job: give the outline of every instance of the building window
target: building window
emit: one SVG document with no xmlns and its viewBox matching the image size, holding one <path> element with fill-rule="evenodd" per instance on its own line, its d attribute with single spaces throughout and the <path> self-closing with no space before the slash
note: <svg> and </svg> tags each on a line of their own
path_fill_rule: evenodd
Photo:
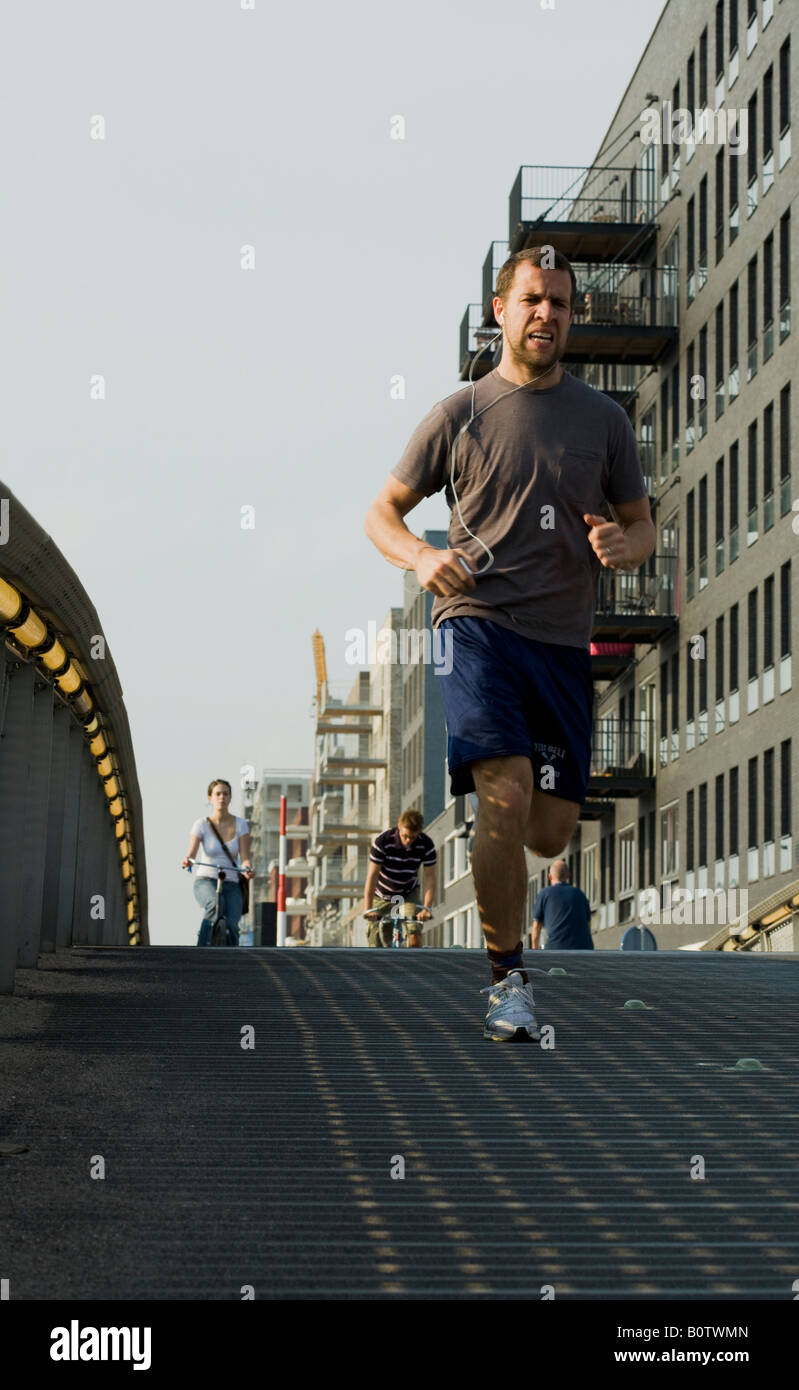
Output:
<svg viewBox="0 0 799 1390">
<path fill-rule="evenodd" d="M 619 861 L 620 871 L 619 894 L 624 896 L 635 891 L 635 831 L 634 826 L 630 826 L 619 832 Z"/>
<path fill-rule="evenodd" d="M 746 42 L 746 52 L 748 58 L 751 55 L 757 43 L 757 0 L 748 0 Z"/>
<path fill-rule="evenodd" d="M 757 449 L 757 420 L 750 422 L 748 433 L 748 472 L 747 495 L 747 546 L 752 544 L 758 539 L 758 522 Z"/>
<path fill-rule="evenodd" d="M 769 234 L 764 244 L 763 257 L 763 357 L 764 364 L 772 355 L 774 346 L 773 297 L 774 241 L 773 234 Z"/>
<path fill-rule="evenodd" d="M 780 441 L 780 516 L 784 515 L 792 509 L 791 488 L 791 441 L 790 418 L 790 382 L 782 390 L 780 394 L 780 417 L 779 421 Z"/>
<path fill-rule="evenodd" d="M 716 405 L 714 418 L 719 419 L 723 413 L 725 400 L 724 359 L 724 310 L 723 301 L 720 301 L 716 308 L 715 319 L 715 351 L 716 373 L 715 399 Z"/>
<path fill-rule="evenodd" d="M 790 209 L 780 219 L 779 235 L 780 239 L 780 312 L 779 339 L 781 344 L 790 332 Z"/>
<path fill-rule="evenodd" d="M 748 615 L 747 638 L 748 671 L 747 694 L 747 713 L 751 714 L 757 710 L 759 703 L 759 674 L 760 670 L 758 656 L 758 593 L 756 588 L 748 592 Z"/>
<path fill-rule="evenodd" d="M 780 48 L 779 57 L 779 148 L 778 159 L 780 171 L 783 167 L 790 155 L 790 37 L 788 37 Z"/>
<path fill-rule="evenodd" d="M 730 608 L 729 658 L 729 692 L 737 692 L 739 688 L 739 655 L 738 651 L 739 629 L 739 607 L 737 603 Z M 732 712 L 730 718 L 732 722 Z"/>
<path fill-rule="evenodd" d="M 765 196 L 772 186 L 774 179 L 773 120 L 773 65 L 770 65 L 764 76 L 763 86 L 762 130 L 763 136 L 762 177 L 763 195 Z"/>
<path fill-rule="evenodd" d="M 759 876 L 758 803 L 758 760 L 756 756 L 748 760 L 748 875 L 749 881 L 756 881 Z"/>
<path fill-rule="evenodd" d="M 772 402 L 764 409 L 763 424 L 763 527 L 764 531 L 770 530 L 774 523 L 774 407 Z"/>
<path fill-rule="evenodd" d="M 780 746 L 780 872 L 785 872 L 791 869 L 792 820 L 791 751 L 791 739 L 782 742 Z"/>
<path fill-rule="evenodd" d="M 724 460 L 723 456 L 716 461 L 715 472 L 715 572 L 717 577 L 723 572 L 725 563 L 724 540 L 724 505 L 725 501 L 724 486 Z"/>
<path fill-rule="evenodd" d="M 583 890 L 591 906 L 597 905 L 598 891 L 596 856 L 596 845 L 592 845 L 583 851 L 583 879 L 584 885 Z"/>
<path fill-rule="evenodd" d="M 701 634 L 701 653 L 698 672 L 699 704 L 698 742 L 702 743 L 707 740 L 708 732 L 708 630 L 704 629 Z"/>
<path fill-rule="evenodd" d="M 679 855 L 679 819 L 678 804 L 675 802 L 661 810 L 661 878 L 669 878 L 678 874 L 680 866 Z"/>
<path fill-rule="evenodd" d="M 724 151 L 723 146 L 717 153 L 715 162 L 716 176 L 716 195 L 715 199 L 716 219 L 715 244 L 715 262 L 717 266 L 724 255 L 724 225 L 725 221 L 724 184 Z"/>
<path fill-rule="evenodd" d="M 694 580 L 695 556 L 695 494 L 692 488 L 688 493 L 686 499 L 686 573 L 687 595 L 689 600 L 694 596 L 695 588 Z"/>
<path fill-rule="evenodd" d="M 730 0 L 729 15 L 729 64 L 728 84 L 731 88 L 738 76 L 739 64 L 738 41 L 738 6 L 739 0 Z"/>
<path fill-rule="evenodd" d="M 723 705 L 724 699 L 724 612 L 716 620 L 716 665 L 714 669 L 716 673 L 716 705 Z M 721 734 L 717 718 L 716 723 L 716 733 Z M 721 717 L 721 728 L 724 728 L 724 713 Z"/>
<path fill-rule="evenodd" d="M 702 290 L 707 280 L 708 260 L 707 256 L 708 210 L 708 180 L 706 174 L 700 182 L 699 191 L 699 229 L 697 279 L 697 291 Z"/>
<path fill-rule="evenodd" d="M 721 861 L 724 856 L 724 773 L 715 776 L 715 823 L 714 827 L 715 841 L 715 853 L 714 857 L 716 861 Z"/>
<path fill-rule="evenodd" d="M 748 139 L 747 162 L 747 218 L 751 217 L 756 210 L 758 203 L 758 157 L 757 136 L 758 102 L 757 93 L 753 93 L 748 104 Z"/>
<path fill-rule="evenodd" d="M 774 813 L 774 748 L 764 750 L 763 769 L 763 872 L 765 878 L 775 874 Z"/>
<path fill-rule="evenodd" d="M 706 26 L 700 37 L 699 48 L 699 105 L 703 110 L 707 103 L 708 38 L 708 31 Z"/>
<path fill-rule="evenodd" d="M 739 448 L 737 440 L 730 447 L 729 474 L 729 558 L 730 565 L 734 562 L 738 555 L 739 493 Z"/>
<path fill-rule="evenodd" d="M 686 353 L 686 452 L 689 453 L 693 450 L 695 439 L 693 381 L 695 365 L 695 354 L 694 345 L 692 342 L 688 347 Z"/>
<path fill-rule="evenodd" d="M 699 372 L 701 387 L 701 394 L 698 415 L 698 426 L 697 437 L 700 441 L 707 433 L 707 399 L 707 325 L 702 326 L 699 336 Z"/>
<path fill-rule="evenodd" d="M 728 179 L 729 191 L 729 222 L 730 244 L 737 238 L 739 225 L 739 193 L 738 189 L 739 179 L 738 175 L 740 152 L 732 151 L 729 157 L 729 175 Z"/>
<path fill-rule="evenodd" d="M 675 760 L 679 755 L 679 738 L 680 722 L 679 699 L 679 652 L 677 651 L 671 656 L 671 760 Z"/>
<path fill-rule="evenodd" d="M 791 560 L 781 566 L 780 575 L 780 660 L 779 689 L 781 694 L 791 689 Z"/>
<path fill-rule="evenodd" d="M 692 640 L 688 641 L 686 652 L 686 751 L 691 751 L 695 745 L 695 660 L 693 656 L 694 645 Z"/>
<path fill-rule="evenodd" d="M 698 823 L 698 870 L 706 869 L 708 857 L 707 851 L 708 817 L 708 802 L 707 797 L 708 787 L 707 782 L 700 784 L 698 803 L 699 808 Z"/>
<path fill-rule="evenodd" d="M 699 488 L 698 529 L 699 579 L 699 590 L 704 589 L 708 583 L 708 561 L 707 557 L 708 545 L 708 523 L 707 474 L 700 479 Z"/>
<path fill-rule="evenodd" d="M 685 852 L 685 866 L 686 874 L 692 875 L 695 869 L 695 793 L 693 789 L 688 789 L 686 796 Z"/>
<path fill-rule="evenodd" d="M 758 309 L 757 286 L 757 255 L 749 261 L 747 279 L 748 285 L 747 324 L 748 335 L 747 358 L 747 381 L 751 381 L 758 371 Z"/>
<path fill-rule="evenodd" d="M 672 472 L 675 472 L 679 464 L 680 450 L 679 405 L 679 367 L 676 363 L 671 372 L 671 442 Z"/>
<path fill-rule="evenodd" d="M 773 675 L 775 648 L 774 603 L 775 580 L 773 575 L 767 577 L 764 582 L 763 631 L 764 692 L 764 702 L 773 696 Z M 766 686 L 768 680 L 769 693 L 767 693 Z"/>
<path fill-rule="evenodd" d="M 730 289 L 730 306 L 728 330 L 729 360 L 728 391 L 730 403 L 736 398 L 739 392 L 738 339 L 738 282 L 736 281 Z"/>
</svg>

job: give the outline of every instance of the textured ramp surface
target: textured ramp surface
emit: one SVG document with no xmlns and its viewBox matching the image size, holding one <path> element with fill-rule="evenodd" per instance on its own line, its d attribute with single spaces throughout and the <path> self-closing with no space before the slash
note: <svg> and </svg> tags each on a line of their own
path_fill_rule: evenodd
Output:
<svg viewBox="0 0 799 1390">
<path fill-rule="evenodd" d="M 563 976 L 532 974 L 539 1023 L 554 1046 L 493 1044 L 482 1039 L 487 969 L 482 952 L 140 949 L 60 951 L 37 971 L 20 971 L 16 996 L 0 1000 L 0 1049 L 4 1079 L 0 1142 L 25 1144 L 26 1153 L 0 1153 L 0 1270 L 14 1299 L 239 1299 L 250 1284 L 257 1298 L 540 1297 L 546 1284 L 561 1298 L 791 1298 L 799 1269 L 799 1029 L 799 957 L 772 954 L 528 953 L 527 966 L 566 968 Z M 736 1072 L 737 1059 L 754 1056 L 766 1070 Z M 650 1010 L 624 1010 L 629 998 L 643 999 Z M 240 1046 L 245 1029 L 254 1028 L 254 1049 Z"/>
</svg>

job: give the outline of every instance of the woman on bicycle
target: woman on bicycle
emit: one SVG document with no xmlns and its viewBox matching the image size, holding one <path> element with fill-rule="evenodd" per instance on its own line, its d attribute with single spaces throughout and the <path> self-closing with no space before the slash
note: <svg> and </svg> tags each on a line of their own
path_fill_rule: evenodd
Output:
<svg viewBox="0 0 799 1390">
<path fill-rule="evenodd" d="M 184 869 L 197 854 L 204 863 L 194 867 L 194 896 L 204 910 L 196 945 L 209 946 L 216 915 L 216 893 L 219 867 L 227 871 L 222 887 L 221 903 L 223 915 L 228 925 L 228 944 L 238 945 L 238 924 L 242 915 L 242 897 L 237 870 L 234 866 L 241 854 L 241 871 L 249 880 L 254 876 L 250 858 L 250 835 L 247 820 L 228 813 L 232 793 L 230 783 L 223 779 L 216 779 L 209 784 L 207 793 L 211 809 L 207 817 L 198 819 L 191 828 L 189 848 L 182 862 Z M 220 836 L 229 851 L 230 858 L 220 842 Z"/>
</svg>

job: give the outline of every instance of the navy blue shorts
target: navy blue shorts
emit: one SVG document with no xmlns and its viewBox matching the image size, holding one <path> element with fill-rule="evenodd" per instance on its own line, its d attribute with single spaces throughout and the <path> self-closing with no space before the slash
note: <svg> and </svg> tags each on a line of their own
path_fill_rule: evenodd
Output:
<svg viewBox="0 0 799 1390">
<path fill-rule="evenodd" d="M 525 755 L 533 764 L 536 789 L 579 804 L 584 802 L 590 770 L 593 700 L 594 692 L 590 653 L 585 649 L 533 640 L 483 617 L 458 616 L 441 620 L 440 629 L 451 629 L 452 658 L 452 672 L 439 675 L 448 735 L 448 762 L 452 796 L 475 791 L 470 763 L 482 759 Z"/>
</svg>

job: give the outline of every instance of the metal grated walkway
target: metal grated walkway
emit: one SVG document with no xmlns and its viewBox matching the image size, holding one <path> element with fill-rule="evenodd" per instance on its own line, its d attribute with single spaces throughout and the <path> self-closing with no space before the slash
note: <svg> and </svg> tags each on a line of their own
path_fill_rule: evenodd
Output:
<svg viewBox="0 0 799 1390">
<path fill-rule="evenodd" d="M 799 1268 L 799 957 L 714 953 L 527 953 L 527 966 L 565 968 L 566 975 L 532 974 L 539 1025 L 554 1028 L 554 1046 L 493 1044 L 481 1038 L 487 968 L 483 952 L 143 948 L 65 951 L 18 975 L 17 995 L 0 1000 L 4 1103 L 0 1125 L 0 1227 L 4 1232 L 1 1274 L 10 1279 L 12 1299 L 234 1299 L 250 1284 L 256 1298 L 540 1298 L 548 1285 L 557 1299 L 792 1299 Z M 742 1056 L 760 1060 L 762 1072 L 733 1069 Z M 649 1010 L 623 1009 L 630 997 L 645 1000 Z M 254 1029 L 254 1049 L 240 1046 L 246 1028 Z"/>
</svg>

